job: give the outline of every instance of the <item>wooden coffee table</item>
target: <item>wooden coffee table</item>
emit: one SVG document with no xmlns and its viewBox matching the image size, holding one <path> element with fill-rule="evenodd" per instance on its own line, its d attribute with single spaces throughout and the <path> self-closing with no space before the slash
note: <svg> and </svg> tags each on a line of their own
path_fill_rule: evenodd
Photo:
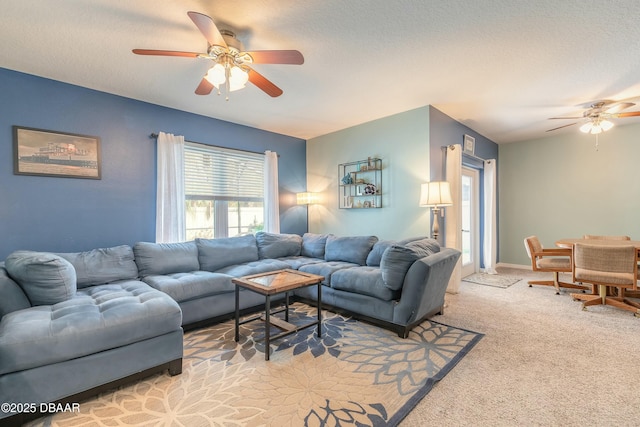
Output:
<svg viewBox="0 0 640 427">
<path fill-rule="evenodd" d="M 270 341 L 296 332 L 302 329 L 317 325 L 317 336 L 322 337 L 321 324 L 322 320 L 321 309 L 322 280 L 324 280 L 324 276 L 288 269 L 246 276 L 232 279 L 235 286 L 235 341 L 239 342 L 239 325 L 261 319 L 265 320 L 265 360 L 269 361 L 270 351 Z M 317 320 L 303 325 L 297 326 L 289 323 L 289 291 L 313 285 L 317 285 Z M 240 288 L 244 288 L 265 296 L 265 310 L 264 315 L 259 315 L 240 321 L 239 298 Z M 271 312 L 271 297 L 285 292 L 285 308 Z M 282 330 L 282 332 L 271 337 L 270 329 L 272 325 Z M 284 312 L 284 320 L 271 315 Z"/>
</svg>

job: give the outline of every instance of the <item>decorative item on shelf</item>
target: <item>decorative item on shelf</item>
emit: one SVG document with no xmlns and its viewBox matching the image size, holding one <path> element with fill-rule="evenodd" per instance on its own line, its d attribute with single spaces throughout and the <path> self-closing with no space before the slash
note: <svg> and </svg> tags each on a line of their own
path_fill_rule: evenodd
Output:
<svg viewBox="0 0 640 427">
<path fill-rule="evenodd" d="M 318 195 L 317 193 L 309 192 L 302 192 L 296 194 L 297 202 L 298 205 L 305 205 L 314 204 L 318 202 Z"/>
<path fill-rule="evenodd" d="M 368 169 L 368 164 L 359 164 L 359 171 L 367 171 Z"/>
<path fill-rule="evenodd" d="M 432 208 L 434 220 L 432 227 L 432 237 L 437 240 L 439 233 L 439 226 L 438 217 L 441 207 L 449 206 L 453 205 L 449 183 L 445 181 L 434 181 L 421 184 L 421 192 L 419 206 Z"/>
<path fill-rule="evenodd" d="M 352 198 L 349 196 L 345 196 L 343 201 L 345 209 L 346 208 L 352 208 L 353 206 Z"/>
<path fill-rule="evenodd" d="M 365 185 L 364 194 L 369 195 L 373 195 L 377 193 L 377 190 L 375 185 L 373 184 L 368 184 L 366 186 Z"/>
<path fill-rule="evenodd" d="M 342 178 L 342 182 L 344 185 L 348 185 L 353 183 L 353 179 L 350 173 L 348 173 Z"/>
<path fill-rule="evenodd" d="M 362 201 L 358 200 L 357 203 L 356 207 L 358 208 L 362 208 L 363 204 L 362 206 Z"/>
<path fill-rule="evenodd" d="M 364 202 L 363 207 L 366 208 L 370 208 L 372 207 L 371 202 L 367 200 L 367 201 Z"/>
<path fill-rule="evenodd" d="M 369 170 L 373 170 L 377 169 L 375 163 L 374 159 L 372 157 L 368 157 L 367 161 L 368 169 Z"/>
</svg>

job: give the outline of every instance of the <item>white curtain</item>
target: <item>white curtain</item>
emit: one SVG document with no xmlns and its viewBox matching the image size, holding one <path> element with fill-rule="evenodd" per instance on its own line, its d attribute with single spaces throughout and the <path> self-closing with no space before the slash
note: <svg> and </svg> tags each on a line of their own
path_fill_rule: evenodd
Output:
<svg viewBox="0 0 640 427">
<path fill-rule="evenodd" d="M 462 163 L 462 146 L 458 144 L 447 146 L 446 155 L 446 179 L 450 184 L 453 205 L 445 208 L 445 246 L 461 250 L 462 248 L 462 213 L 461 209 L 462 199 L 462 187 L 461 183 Z M 460 258 L 455 267 L 447 288 L 447 292 L 454 293 L 458 293 L 461 280 L 462 263 Z"/>
<path fill-rule="evenodd" d="M 156 225 L 156 242 L 161 243 L 181 242 L 185 240 L 185 201 L 184 178 L 184 137 L 160 132 L 157 138 L 157 192 Z"/>
<path fill-rule="evenodd" d="M 264 176 L 264 208 L 265 214 L 264 227 L 264 231 L 272 233 L 280 233 L 279 210 L 278 170 L 278 157 L 276 152 L 267 150 L 265 153 Z"/>
<path fill-rule="evenodd" d="M 497 249 L 496 210 L 496 159 L 491 159 L 484 162 L 484 237 L 483 246 L 484 272 L 491 274 L 498 274 L 495 269 L 497 257 Z"/>
</svg>

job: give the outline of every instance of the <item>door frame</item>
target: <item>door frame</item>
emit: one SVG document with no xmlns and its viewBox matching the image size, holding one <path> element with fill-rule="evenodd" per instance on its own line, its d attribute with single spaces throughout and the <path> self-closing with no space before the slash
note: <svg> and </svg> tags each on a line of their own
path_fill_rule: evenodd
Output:
<svg viewBox="0 0 640 427">
<path fill-rule="evenodd" d="M 471 215 L 471 246 L 472 262 L 467 264 L 462 264 L 462 277 L 468 276 L 479 271 L 480 267 L 480 260 L 481 256 L 480 251 L 480 171 L 477 169 L 462 165 L 461 175 L 471 176 L 472 180 L 471 205 L 472 210 Z"/>
</svg>

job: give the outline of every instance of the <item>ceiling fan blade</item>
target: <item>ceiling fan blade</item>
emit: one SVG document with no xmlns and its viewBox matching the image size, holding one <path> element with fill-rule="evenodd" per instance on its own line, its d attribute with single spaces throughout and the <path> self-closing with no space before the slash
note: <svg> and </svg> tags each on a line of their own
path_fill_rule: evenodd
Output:
<svg viewBox="0 0 640 427">
<path fill-rule="evenodd" d="M 604 108 L 604 112 L 608 113 L 609 114 L 614 114 L 623 110 L 631 107 L 635 105 L 635 103 L 627 102 L 620 102 L 615 104 L 608 108 Z"/>
<path fill-rule="evenodd" d="M 549 118 L 549 120 L 562 119 L 580 119 L 585 118 L 582 116 L 578 116 L 580 117 L 553 117 Z"/>
<path fill-rule="evenodd" d="M 545 132 L 549 132 L 553 131 L 567 127 L 572 126 L 578 123 L 576 122 L 574 123 L 573 123 L 565 125 L 551 129 L 550 129 Z"/>
<path fill-rule="evenodd" d="M 227 49 L 227 45 L 223 37 L 215 24 L 212 19 L 208 16 L 197 12 L 189 11 L 188 15 L 194 23 L 204 36 L 210 45 L 214 45 L 221 46 Z"/>
<path fill-rule="evenodd" d="M 198 87 L 196 88 L 195 93 L 198 95 L 206 95 L 210 94 L 214 87 L 212 83 L 211 83 L 205 78 L 203 78 L 200 83 Z"/>
<path fill-rule="evenodd" d="M 247 52 L 253 59 L 253 63 L 264 64 L 287 64 L 300 65 L 304 63 L 304 57 L 298 50 L 262 50 L 260 51 L 253 51 Z"/>
<path fill-rule="evenodd" d="M 175 51 L 163 50 L 141 49 L 133 49 L 132 52 L 139 55 L 149 55 L 166 56 L 189 57 L 197 57 L 202 53 L 192 52 Z"/>
<path fill-rule="evenodd" d="M 638 112 L 634 112 L 618 113 L 613 116 L 617 118 L 627 117 L 631 117 L 640 116 L 640 111 L 636 111 Z"/>
<path fill-rule="evenodd" d="M 247 67 L 249 70 L 249 81 L 256 86 L 272 97 L 277 97 L 282 95 L 283 91 L 278 87 L 270 81 L 260 74 L 251 68 Z"/>
</svg>

